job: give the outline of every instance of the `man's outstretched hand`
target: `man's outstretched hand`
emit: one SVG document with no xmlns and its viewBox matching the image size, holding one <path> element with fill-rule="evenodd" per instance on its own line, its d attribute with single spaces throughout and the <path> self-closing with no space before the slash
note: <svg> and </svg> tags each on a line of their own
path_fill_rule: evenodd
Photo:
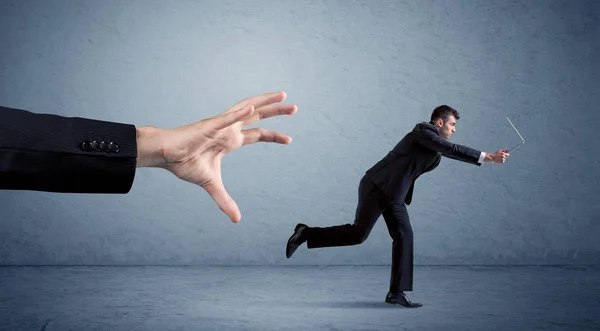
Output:
<svg viewBox="0 0 600 331">
<path fill-rule="evenodd" d="M 163 129 L 147 126 L 137 128 L 137 142 L 138 152 L 137 167 L 160 167 L 168 170 L 181 179 L 201 186 L 205 189 L 223 212 L 229 216 L 232 222 L 236 223 L 241 220 L 241 214 L 238 206 L 228 193 L 223 184 L 221 172 L 221 160 L 223 156 L 245 145 L 261 142 L 272 142 L 282 144 L 291 144 L 291 138 L 285 134 L 260 128 L 248 129 L 243 128 L 266 118 L 281 115 L 293 115 L 297 110 L 296 105 L 279 104 L 286 98 L 285 92 L 274 92 L 246 99 L 233 106 L 222 114 L 180 127 L 172 129 Z"/>
</svg>

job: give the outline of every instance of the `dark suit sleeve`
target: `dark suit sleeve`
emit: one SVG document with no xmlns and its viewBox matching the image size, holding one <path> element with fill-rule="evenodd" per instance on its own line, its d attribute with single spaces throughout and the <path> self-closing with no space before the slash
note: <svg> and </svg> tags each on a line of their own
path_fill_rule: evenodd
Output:
<svg viewBox="0 0 600 331">
<path fill-rule="evenodd" d="M 446 157 L 480 166 L 481 164 L 478 163 L 481 152 L 472 148 L 458 144 L 454 144 L 443 138 L 431 129 L 426 128 L 421 131 L 421 134 L 417 136 L 417 143 L 425 147 L 440 153 Z"/>
<path fill-rule="evenodd" d="M 137 154 L 136 127 L 131 125 L 74 117 L 65 117 L 47 114 L 37 114 L 24 110 L 0 107 L 0 189 L 17 190 L 28 190 L 73 193 L 127 193 L 131 188 L 135 174 Z"/>
</svg>

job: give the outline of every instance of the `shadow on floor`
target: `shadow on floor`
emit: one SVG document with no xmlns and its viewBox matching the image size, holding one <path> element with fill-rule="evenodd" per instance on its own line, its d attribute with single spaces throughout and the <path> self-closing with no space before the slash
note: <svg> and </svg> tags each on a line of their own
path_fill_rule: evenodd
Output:
<svg viewBox="0 0 600 331">
<path fill-rule="evenodd" d="M 367 308 L 368 309 L 410 309 L 399 305 L 394 305 L 386 303 L 383 301 L 326 301 L 324 302 L 312 302 L 301 304 L 304 306 L 316 307 L 329 308 L 346 308 L 357 309 L 355 308 L 363 309 Z"/>
</svg>

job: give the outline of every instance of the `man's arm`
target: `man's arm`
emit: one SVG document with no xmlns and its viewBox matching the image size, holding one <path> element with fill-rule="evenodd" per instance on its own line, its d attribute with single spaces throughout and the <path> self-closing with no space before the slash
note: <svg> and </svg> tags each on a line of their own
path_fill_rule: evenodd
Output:
<svg viewBox="0 0 600 331">
<path fill-rule="evenodd" d="M 432 129 L 425 127 L 417 137 L 417 143 L 418 143 L 425 147 L 433 150 L 442 154 L 443 156 L 476 165 L 481 165 L 480 161 L 482 154 L 482 152 L 466 146 L 452 143 L 440 136 Z"/>
<path fill-rule="evenodd" d="M 500 149 L 494 153 L 488 153 L 481 151 L 462 145 L 452 143 L 443 138 L 431 129 L 425 127 L 421 132 L 417 141 L 419 143 L 423 146 L 432 149 L 446 157 L 479 166 L 485 162 L 500 163 L 504 163 L 506 159 L 509 155 L 507 150 Z"/>
<path fill-rule="evenodd" d="M 132 125 L 73 117 L 66 117 L 48 114 L 38 114 L 19 109 L 0 107 L 0 189 L 45 191 L 69 193 L 127 193 L 131 188 L 135 173 L 137 152 L 136 139 L 136 128 Z"/>
<path fill-rule="evenodd" d="M 477 164 L 480 165 L 484 163 L 494 162 L 493 161 L 494 153 L 492 153 L 480 152 L 480 155 L 477 161 Z M 462 161 L 462 160 L 455 157 L 451 155 L 443 155 L 449 158 L 456 159 Z"/>
<path fill-rule="evenodd" d="M 182 180 L 201 186 L 213 199 L 222 211 L 229 216 L 232 222 L 240 222 L 241 214 L 235 201 L 230 197 L 223 184 L 221 172 L 221 161 L 224 156 L 246 145 L 262 142 L 285 144 L 291 143 L 291 138 L 285 134 L 260 128 L 243 129 L 263 119 L 281 115 L 294 115 L 297 110 L 296 105 L 280 104 L 286 97 L 286 93 L 282 91 L 263 94 L 242 100 L 223 113 L 200 121 L 172 129 L 163 129 L 151 126 L 137 127 L 130 125 L 79 118 L 68 118 L 55 115 L 36 114 L 23 110 L 0 107 L 0 189 L 12 189 L 88 193 L 126 193 L 131 189 L 136 167 L 157 167 L 166 169 Z"/>
</svg>

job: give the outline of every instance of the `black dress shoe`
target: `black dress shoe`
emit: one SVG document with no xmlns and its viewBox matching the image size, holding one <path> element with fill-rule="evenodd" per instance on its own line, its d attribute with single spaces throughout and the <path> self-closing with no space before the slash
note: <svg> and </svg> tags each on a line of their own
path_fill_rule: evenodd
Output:
<svg viewBox="0 0 600 331">
<path fill-rule="evenodd" d="M 292 235 L 289 239 L 287 243 L 286 250 L 286 257 L 289 258 L 291 257 L 299 246 L 306 241 L 306 239 L 302 234 L 303 230 L 307 228 L 308 226 L 300 223 L 296 225 L 293 235 Z"/>
<path fill-rule="evenodd" d="M 398 304 L 409 308 L 415 308 L 424 306 L 420 303 L 411 302 L 409 298 L 403 293 L 404 294 L 399 294 L 397 295 L 390 292 L 388 292 L 388 293 L 385 300 L 386 303 L 394 304 Z"/>
</svg>

